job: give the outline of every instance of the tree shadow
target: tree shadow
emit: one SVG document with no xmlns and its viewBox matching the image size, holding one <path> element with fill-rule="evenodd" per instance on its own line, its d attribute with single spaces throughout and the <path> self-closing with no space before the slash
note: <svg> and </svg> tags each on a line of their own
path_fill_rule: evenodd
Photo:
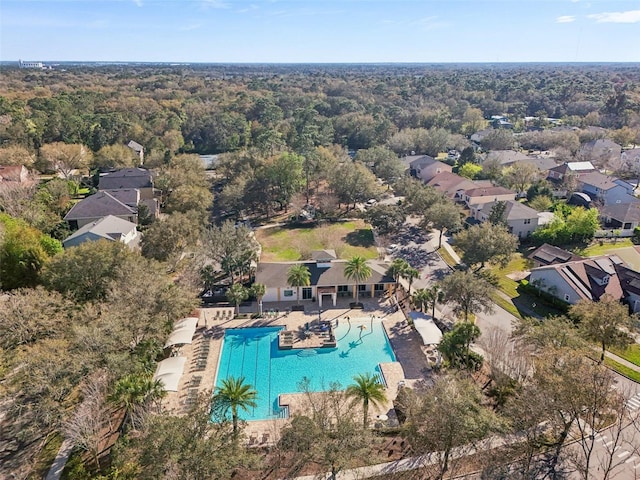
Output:
<svg viewBox="0 0 640 480">
<path fill-rule="evenodd" d="M 372 231 L 369 229 L 358 229 L 354 231 L 347 234 L 344 238 L 345 242 L 351 246 L 362 247 L 370 247 L 374 246 L 374 239 Z"/>
</svg>

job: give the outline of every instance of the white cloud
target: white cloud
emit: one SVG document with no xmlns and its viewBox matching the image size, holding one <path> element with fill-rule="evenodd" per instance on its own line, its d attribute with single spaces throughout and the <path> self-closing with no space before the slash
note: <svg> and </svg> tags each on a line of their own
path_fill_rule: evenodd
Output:
<svg viewBox="0 0 640 480">
<path fill-rule="evenodd" d="M 586 16 L 589 18 L 594 20 L 598 23 L 640 23 L 640 10 L 630 10 L 632 11 L 618 12 L 605 12 L 597 14 L 593 14 Z"/>
<path fill-rule="evenodd" d="M 556 23 L 571 23 L 575 21 L 576 17 L 574 16 L 560 16 L 556 18 Z"/>
<path fill-rule="evenodd" d="M 133 0 L 133 2 L 136 6 L 141 7 L 143 6 L 143 4 L 142 0 Z"/>
</svg>

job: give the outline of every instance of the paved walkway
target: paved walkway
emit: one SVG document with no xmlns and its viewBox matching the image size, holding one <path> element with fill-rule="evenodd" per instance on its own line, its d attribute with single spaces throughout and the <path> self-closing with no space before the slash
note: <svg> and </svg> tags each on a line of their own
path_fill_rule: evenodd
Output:
<svg viewBox="0 0 640 480">
<path fill-rule="evenodd" d="M 73 445 L 71 441 L 67 439 L 65 439 L 62 444 L 52 465 L 48 472 L 45 480 L 58 480 L 63 472 L 64 468 L 73 448 Z"/>
</svg>

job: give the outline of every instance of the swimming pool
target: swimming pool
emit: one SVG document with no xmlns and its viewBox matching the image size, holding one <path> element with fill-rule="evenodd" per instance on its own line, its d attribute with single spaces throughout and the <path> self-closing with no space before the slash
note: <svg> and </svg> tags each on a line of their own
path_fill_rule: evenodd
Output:
<svg viewBox="0 0 640 480">
<path fill-rule="evenodd" d="M 337 348 L 298 349 L 282 350 L 278 349 L 278 333 L 284 327 L 269 327 L 230 329 L 226 330 L 216 378 L 216 387 L 220 386 L 223 380 L 229 377 L 244 377 L 246 383 L 251 384 L 258 393 L 257 407 L 247 412 L 241 411 L 240 416 L 245 420 L 262 420 L 282 416 L 277 396 L 286 393 L 299 393 L 298 385 L 306 376 L 310 381 L 310 388 L 314 391 L 321 391 L 329 388 L 331 383 L 338 381 L 343 388 L 353 383 L 353 377 L 359 374 L 371 373 L 380 374 L 378 364 L 397 360 L 379 319 L 362 318 L 343 321 L 334 330 L 337 341 Z M 363 324 L 366 328 L 361 330 Z"/>
</svg>

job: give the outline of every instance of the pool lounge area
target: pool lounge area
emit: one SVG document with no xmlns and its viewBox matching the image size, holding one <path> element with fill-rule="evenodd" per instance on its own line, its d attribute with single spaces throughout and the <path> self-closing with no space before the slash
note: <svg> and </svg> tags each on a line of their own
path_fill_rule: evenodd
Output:
<svg viewBox="0 0 640 480">
<path fill-rule="evenodd" d="M 384 361 L 367 370 L 371 373 L 379 373 L 386 384 L 388 400 L 385 404 L 370 410 L 370 417 L 375 423 L 377 417 L 388 418 L 387 424 L 393 423 L 395 419 L 393 404 L 399 384 L 418 385 L 424 381 L 424 371 L 429 367 L 419 336 L 408 325 L 402 312 L 397 311 L 386 302 L 372 299 L 365 301 L 365 310 L 350 310 L 348 301 L 340 302 L 336 307 L 320 312 L 311 310 L 313 305 L 308 306 L 307 312 L 295 311 L 287 312 L 287 304 L 275 305 L 282 314 L 258 319 L 235 319 L 230 315 L 224 315 L 229 308 L 219 307 L 201 308 L 199 312 L 199 323 L 193 345 L 182 346 L 180 354 L 190 359 L 186 366 L 177 392 L 171 392 L 163 401 L 164 410 L 177 414 L 184 414 L 193 403 L 193 377 L 197 377 L 197 394 L 209 396 L 213 390 L 219 368 L 226 330 L 266 327 L 275 328 L 279 331 L 293 332 L 293 343 L 290 351 L 295 353 L 303 347 L 314 349 L 313 342 L 319 342 L 322 330 L 316 327 L 322 322 L 332 322 L 337 327 L 343 324 L 343 319 L 349 315 L 353 329 L 356 318 L 365 318 L 369 323 L 371 314 L 377 317 L 389 343 L 393 347 L 391 351 L 397 361 Z M 273 443 L 279 436 L 279 430 L 288 420 L 285 413 L 265 420 L 249 420 L 245 432 L 252 444 L 261 445 L 264 438 Z M 280 393 L 277 407 L 288 406 L 289 415 L 293 415 L 305 408 L 304 395 L 294 389 L 293 393 Z M 354 341 L 353 336 L 341 350 L 340 330 L 336 336 L 336 348 L 321 348 L 317 352 L 335 350 L 347 359 L 358 352 L 358 345 L 348 346 Z M 203 344 L 209 345 L 209 355 L 205 367 L 196 369 L 197 353 Z M 368 329 L 363 329 L 362 335 L 366 347 Z M 356 342 L 360 333 L 360 328 L 352 331 L 357 333 Z M 351 383 L 352 374 L 344 386 Z M 357 368 L 357 373 L 368 373 Z M 187 397 L 191 397 L 191 404 L 187 403 Z"/>
<path fill-rule="evenodd" d="M 353 382 L 353 377 L 359 374 L 372 373 L 379 379 L 379 383 L 385 385 L 384 376 L 379 365 L 396 361 L 395 355 L 383 328 L 381 319 L 372 315 L 368 317 L 343 318 L 337 326 L 323 329 L 324 324 L 308 325 L 306 330 L 299 332 L 286 330 L 284 326 L 227 329 L 218 365 L 216 387 L 229 377 L 242 377 L 258 391 L 258 406 L 249 412 L 240 412 L 243 420 L 265 420 L 273 418 L 284 418 L 288 416 L 287 405 L 283 405 L 280 395 L 300 393 L 300 382 L 307 380 L 312 391 L 324 391 L 337 382 L 344 389 Z M 286 343 L 284 349 L 282 338 L 294 338 L 300 334 L 302 342 Z M 328 338 L 330 345 L 324 344 Z"/>
</svg>

